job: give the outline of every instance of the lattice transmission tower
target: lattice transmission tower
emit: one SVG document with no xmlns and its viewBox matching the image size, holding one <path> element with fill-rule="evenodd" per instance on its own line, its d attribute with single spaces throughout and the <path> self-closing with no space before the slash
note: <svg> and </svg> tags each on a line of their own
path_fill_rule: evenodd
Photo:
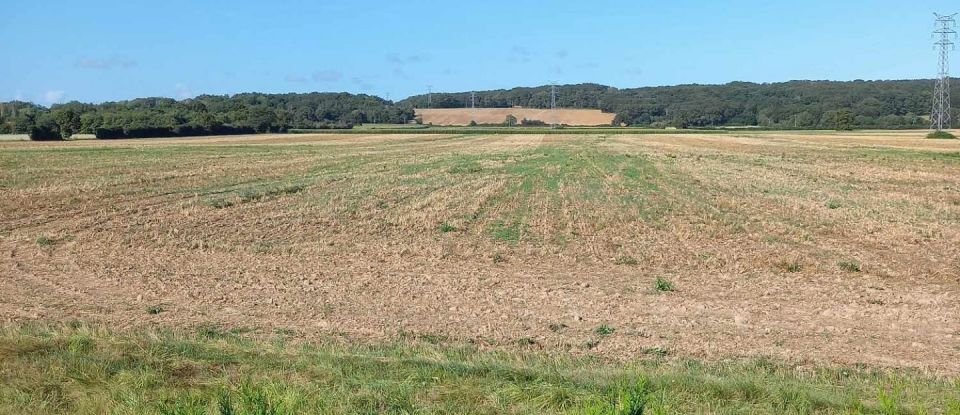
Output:
<svg viewBox="0 0 960 415">
<path fill-rule="evenodd" d="M 957 37 L 955 15 L 942 15 L 935 13 L 936 19 L 936 28 L 933 33 L 937 40 L 935 44 L 939 51 L 939 67 L 933 100 L 933 108 L 931 116 L 931 129 L 938 131 L 951 128 L 950 76 L 949 71 L 949 56 L 954 47 L 954 39 Z"/>
<path fill-rule="evenodd" d="M 557 98 L 558 90 L 555 82 L 551 84 L 551 111 L 550 111 L 552 122 L 552 127 L 556 128 L 558 125 L 558 118 L 556 114 L 557 104 Z"/>
</svg>

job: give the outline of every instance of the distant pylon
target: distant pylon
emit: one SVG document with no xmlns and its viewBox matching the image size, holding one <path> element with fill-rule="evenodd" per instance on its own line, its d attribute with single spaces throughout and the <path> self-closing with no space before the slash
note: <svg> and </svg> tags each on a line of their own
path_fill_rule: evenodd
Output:
<svg viewBox="0 0 960 415">
<path fill-rule="evenodd" d="M 940 35 L 935 44 L 939 51 L 939 69 L 933 99 L 933 108 L 931 116 L 931 129 L 938 131 L 951 128 L 950 78 L 949 71 L 949 52 L 954 49 L 954 39 L 957 33 L 954 29 L 956 25 L 955 18 L 956 14 L 950 15 L 942 15 L 935 13 L 936 19 L 936 28 L 933 36 Z"/>
<path fill-rule="evenodd" d="M 432 108 L 432 85 L 428 85 L 428 101 L 427 106 L 428 108 Z"/>
<path fill-rule="evenodd" d="M 555 127 L 558 125 L 556 113 L 557 103 L 557 87 L 555 83 L 552 83 L 551 88 L 551 110 L 552 126 Z"/>
</svg>

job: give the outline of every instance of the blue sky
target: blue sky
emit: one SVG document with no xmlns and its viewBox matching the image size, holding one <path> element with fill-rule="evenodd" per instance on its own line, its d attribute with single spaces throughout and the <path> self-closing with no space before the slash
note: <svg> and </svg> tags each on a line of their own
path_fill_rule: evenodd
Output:
<svg viewBox="0 0 960 415">
<path fill-rule="evenodd" d="M 934 12 L 960 11 L 960 3 L 941 1 L 914 2 L 908 1 L 683 1 L 600 0 L 588 1 L 479 0 L 469 1 L 198 1 L 109 1 L 23 0 L 4 4 L 0 30 L 0 101 L 19 99 L 48 104 L 73 100 L 96 102 L 150 96 L 189 97 L 201 94 L 229 94 L 241 92 L 273 92 L 343 91 L 374 94 L 396 100 L 426 91 L 429 84 L 436 91 L 466 91 L 560 83 L 592 82 L 622 87 L 739 81 L 772 82 L 796 79 L 828 79 L 835 80 L 928 78 L 934 76 L 936 58 L 931 39 Z"/>
</svg>

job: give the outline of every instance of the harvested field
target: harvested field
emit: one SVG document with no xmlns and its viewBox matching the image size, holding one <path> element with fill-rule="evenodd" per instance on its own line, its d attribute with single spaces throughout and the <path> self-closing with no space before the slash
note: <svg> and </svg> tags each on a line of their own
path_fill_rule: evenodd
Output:
<svg viewBox="0 0 960 415">
<path fill-rule="evenodd" d="M 122 328 L 220 325 L 259 333 L 288 332 L 307 339 L 338 335 L 364 343 L 413 335 L 453 342 L 469 341 L 483 348 L 523 348 L 625 359 L 659 356 L 713 360 L 743 357 L 770 357 L 788 362 L 910 368 L 951 376 L 960 372 L 960 142 L 921 139 L 926 132 L 828 134 L 763 133 L 637 136 L 565 135 L 304 135 L 0 144 L 0 318 L 9 322 L 82 320 Z"/>
<path fill-rule="evenodd" d="M 616 114 L 610 113 L 604 113 L 599 110 L 579 109 L 559 109 L 555 110 L 526 108 L 458 108 L 456 109 L 416 109 L 416 116 L 420 117 L 424 124 L 431 124 L 439 126 L 464 126 L 473 121 L 479 124 L 503 124 L 508 115 L 513 115 L 519 121 L 525 119 L 542 121 L 548 124 L 561 124 L 573 126 L 610 126 Z"/>
</svg>

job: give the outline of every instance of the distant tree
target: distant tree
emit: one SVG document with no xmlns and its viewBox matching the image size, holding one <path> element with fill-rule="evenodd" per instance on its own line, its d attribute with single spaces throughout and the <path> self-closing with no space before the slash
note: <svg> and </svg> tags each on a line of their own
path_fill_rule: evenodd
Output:
<svg viewBox="0 0 960 415">
<path fill-rule="evenodd" d="M 53 119 L 56 123 L 63 138 L 69 138 L 74 134 L 80 132 L 82 124 L 80 114 L 72 109 L 70 108 L 59 108 L 52 110 L 51 114 Z"/>
<path fill-rule="evenodd" d="M 839 110 L 832 113 L 832 121 L 834 129 L 838 131 L 848 131 L 853 129 L 854 119 L 853 115 L 850 111 L 846 110 Z"/>
<path fill-rule="evenodd" d="M 477 121 L 471 120 L 469 124 L 467 125 L 471 127 L 476 127 L 478 124 L 475 122 Z"/>
<path fill-rule="evenodd" d="M 519 123 L 517 119 L 514 115 L 510 114 L 511 115 L 507 115 L 503 124 L 509 127 L 515 126 Z"/>
</svg>

